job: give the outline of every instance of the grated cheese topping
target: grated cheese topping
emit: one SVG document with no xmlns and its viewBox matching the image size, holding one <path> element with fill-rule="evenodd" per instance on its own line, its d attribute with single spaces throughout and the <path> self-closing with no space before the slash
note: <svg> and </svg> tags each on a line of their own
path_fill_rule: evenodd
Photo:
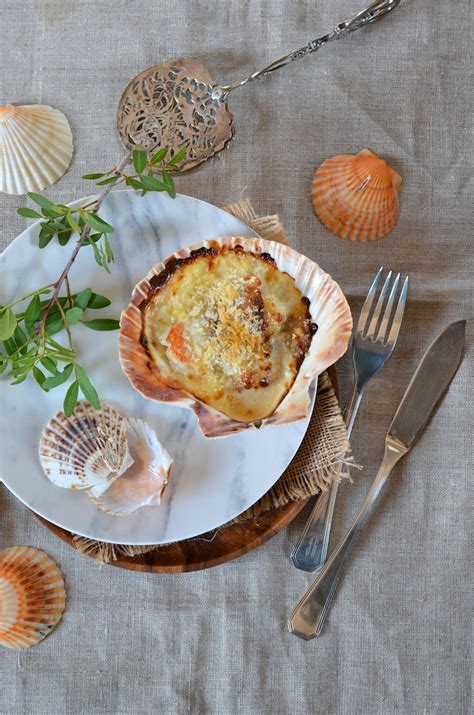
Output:
<svg viewBox="0 0 474 715">
<path fill-rule="evenodd" d="M 156 362 L 162 375 L 173 386 L 183 388 L 233 418 L 244 422 L 259 419 L 272 413 L 293 383 L 302 360 L 311 340 L 311 325 L 308 307 L 292 278 L 261 257 L 241 251 L 228 250 L 213 256 L 200 255 L 180 265 L 153 297 L 145 311 L 145 334 L 150 354 Z"/>
</svg>

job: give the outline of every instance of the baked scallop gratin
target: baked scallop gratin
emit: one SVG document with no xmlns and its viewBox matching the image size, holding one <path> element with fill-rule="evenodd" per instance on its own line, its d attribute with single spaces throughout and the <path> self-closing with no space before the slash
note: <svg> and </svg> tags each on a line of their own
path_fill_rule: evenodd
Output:
<svg viewBox="0 0 474 715">
<path fill-rule="evenodd" d="M 122 367 L 136 389 L 149 398 L 190 407 L 197 413 L 201 430 L 207 436 L 220 436 L 251 427 L 294 421 L 306 417 L 309 404 L 309 386 L 316 376 L 346 349 L 351 327 L 350 311 L 339 287 L 311 261 L 286 246 L 258 239 L 231 237 L 212 241 L 179 251 L 157 266 L 135 287 L 130 304 L 122 315 L 119 351 Z"/>
<path fill-rule="evenodd" d="M 234 420 L 248 422 L 265 418 L 272 414 L 293 383 L 316 328 L 311 321 L 308 303 L 289 275 L 278 270 L 274 260 L 267 254 L 255 255 L 237 247 L 217 251 L 212 248 L 203 248 L 174 264 L 158 280 L 153 294 L 145 309 L 142 343 L 157 366 L 163 379 L 172 387 L 185 390 Z"/>
</svg>

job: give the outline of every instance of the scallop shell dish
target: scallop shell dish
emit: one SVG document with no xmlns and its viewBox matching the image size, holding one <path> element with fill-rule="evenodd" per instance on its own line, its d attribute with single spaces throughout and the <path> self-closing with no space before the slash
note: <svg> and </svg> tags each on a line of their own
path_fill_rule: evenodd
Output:
<svg viewBox="0 0 474 715">
<path fill-rule="evenodd" d="M 49 422 L 43 431 L 39 449 L 40 461 L 46 477 L 57 486 L 74 490 L 82 490 L 102 510 L 117 516 L 128 515 L 145 506 L 159 505 L 173 465 L 173 460 L 161 444 L 152 428 L 142 420 L 124 417 L 109 405 L 102 403 L 100 410 L 95 411 L 89 403 L 80 402 L 71 416 L 67 418 L 61 410 Z"/>
<path fill-rule="evenodd" d="M 30 191 L 39 191 L 55 183 L 68 170 L 73 154 L 73 141 L 70 125 L 62 112 L 46 105 L 32 105 L 20 106 L 6 105 L 0 107 L 0 191 L 9 194 L 25 194 Z"/>
<path fill-rule="evenodd" d="M 245 237 L 233 236 L 215 239 L 181 249 L 153 267 L 148 274 L 134 289 L 130 304 L 122 313 L 119 341 L 119 356 L 122 368 L 134 387 L 147 398 L 184 407 L 196 413 L 200 430 L 206 438 L 221 437 L 248 429 L 255 429 L 277 424 L 288 424 L 307 417 L 311 399 L 311 388 L 318 375 L 341 356 L 346 350 L 352 327 L 350 309 L 339 287 L 317 264 L 283 244 Z M 160 362 L 152 362 L 142 337 L 146 319 L 146 306 L 155 294 L 155 287 L 163 284 L 170 266 L 188 265 L 200 256 L 235 255 L 248 255 L 272 267 L 272 271 L 292 279 L 295 287 L 304 298 L 303 302 L 317 327 L 303 356 L 291 385 L 286 387 L 276 407 L 267 416 L 250 418 L 246 421 L 220 409 L 186 387 L 168 381 Z M 180 351 L 182 333 L 177 333 L 173 349 Z M 239 344 L 234 332 L 229 330 L 232 354 L 233 346 Z M 236 291 L 231 287 L 229 301 L 240 300 Z M 282 290 L 282 304 L 288 299 L 288 294 Z M 239 385 L 234 393 L 239 396 L 242 391 Z M 189 290 L 192 301 L 197 293 Z M 193 307 L 188 314 L 194 319 Z M 214 319 L 211 312 L 211 331 Z"/>
<path fill-rule="evenodd" d="M 23 547 L 11 547 L 0 552 L 0 645 L 15 649 L 26 649 L 38 643 L 49 634 L 61 619 L 65 606 L 66 597 L 64 583 L 61 573 L 52 559 L 43 552 L 33 548 Z"/>
<path fill-rule="evenodd" d="M 327 229 L 338 236 L 354 241 L 372 241 L 383 237 L 393 229 L 399 219 L 399 208 L 398 195 L 402 181 L 401 177 L 382 159 L 368 149 L 364 149 L 357 154 L 341 154 L 326 160 L 316 171 L 313 179 L 311 192 L 313 208 L 318 218 Z"/>
</svg>

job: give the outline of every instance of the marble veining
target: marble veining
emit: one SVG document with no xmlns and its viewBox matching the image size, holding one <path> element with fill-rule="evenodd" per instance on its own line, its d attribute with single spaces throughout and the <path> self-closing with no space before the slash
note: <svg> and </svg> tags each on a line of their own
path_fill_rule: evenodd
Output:
<svg viewBox="0 0 474 715">
<path fill-rule="evenodd" d="M 46 395 L 28 381 L 11 388 L 4 376 L 0 379 L 1 476 L 6 486 L 29 507 L 52 522 L 81 535 L 105 541 L 133 544 L 165 543 L 195 536 L 218 526 L 236 516 L 251 505 L 271 487 L 287 466 L 304 436 L 308 420 L 288 425 L 248 431 L 216 440 L 205 439 L 199 431 L 194 414 L 184 408 L 148 401 L 134 390 L 120 368 L 117 352 L 117 333 L 95 333 L 80 325 L 74 329 L 81 362 L 87 368 L 102 398 L 124 414 L 144 418 L 155 428 L 160 439 L 176 461 L 162 506 L 145 508 L 127 517 L 115 517 L 99 510 L 85 495 L 56 487 L 43 476 L 38 457 L 38 444 L 42 428 L 61 405 L 67 386 L 58 388 Z M 180 195 L 174 200 L 161 194 L 148 194 L 143 198 L 131 192 L 118 191 L 108 196 L 100 214 L 117 229 L 112 237 L 116 259 L 110 276 L 96 265 L 89 249 L 82 249 L 71 273 L 74 289 L 78 291 L 88 286 L 112 299 L 112 305 L 99 315 L 117 317 L 128 303 L 132 289 L 153 265 L 184 246 L 225 235 L 255 235 L 248 227 L 224 211 L 194 198 Z M 1 256 L 0 302 L 4 304 L 8 299 L 56 279 L 67 258 L 67 250 L 52 243 L 40 253 L 37 247 L 38 225 L 33 223 Z"/>
</svg>

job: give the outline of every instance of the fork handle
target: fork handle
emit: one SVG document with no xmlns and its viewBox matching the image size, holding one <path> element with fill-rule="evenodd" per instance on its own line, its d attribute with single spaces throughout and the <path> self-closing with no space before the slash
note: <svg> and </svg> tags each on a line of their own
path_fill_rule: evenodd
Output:
<svg viewBox="0 0 474 715">
<path fill-rule="evenodd" d="M 364 501 L 360 511 L 344 539 L 340 543 L 323 568 L 290 615 L 288 625 L 290 632 L 306 640 L 310 639 L 320 634 L 335 595 L 337 586 L 345 565 L 357 538 L 373 509 L 378 496 L 394 466 L 405 452 L 387 441 L 383 460 L 378 473 L 374 480 Z"/>
<path fill-rule="evenodd" d="M 393 10 L 399 5 L 401 0 L 375 0 L 369 4 L 369 6 L 355 15 L 341 22 L 330 32 L 320 37 L 309 42 L 305 46 L 274 61 L 262 69 L 241 80 L 231 84 L 221 86 L 224 98 L 232 91 L 260 77 L 264 76 L 289 64 L 295 60 L 318 50 L 328 42 L 342 38 L 351 33 L 365 26 L 378 20 L 383 16 Z"/>
<path fill-rule="evenodd" d="M 291 558 L 295 567 L 309 572 L 313 572 L 321 568 L 326 561 L 333 516 L 339 483 L 334 480 L 330 489 L 320 494 L 307 521 L 301 536 L 292 553 Z M 345 418 L 347 434 L 350 436 L 360 404 L 363 391 L 355 384 Z"/>
</svg>

